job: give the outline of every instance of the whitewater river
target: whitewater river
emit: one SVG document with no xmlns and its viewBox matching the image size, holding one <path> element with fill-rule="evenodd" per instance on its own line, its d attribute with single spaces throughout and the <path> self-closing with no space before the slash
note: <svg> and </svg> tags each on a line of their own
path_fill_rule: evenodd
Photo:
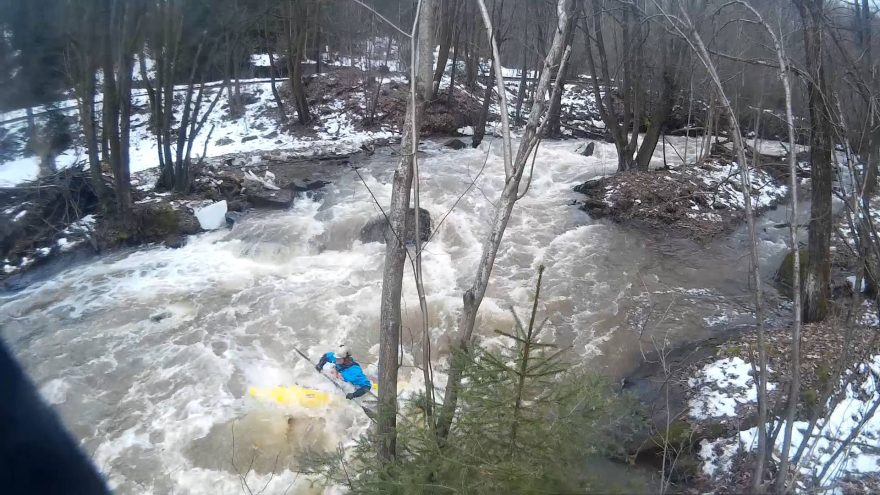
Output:
<svg viewBox="0 0 880 495">
<path fill-rule="evenodd" d="M 324 490 L 292 472 L 305 449 L 328 450 L 351 443 L 370 426 L 362 412 L 342 398 L 325 410 L 284 410 L 247 398 L 247 385 L 299 384 L 332 390 L 293 350 L 294 345 L 314 358 L 345 340 L 371 376 L 376 376 L 379 302 L 384 245 L 358 241 L 359 229 L 380 214 L 365 186 L 350 167 L 330 165 L 319 178 L 332 181 L 317 198 L 299 199 L 290 211 L 249 213 L 235 228 L 194 236 L 183 249 L 149 248 L 108 255 L 62 271 L 23 290 L 0 295 L 0 330 L 43 394 L 119 493 L 257 493 L 320 493 Z M 502 246 L 477 328 L 492 346 L 493 330 L 511 328 L 510 304 L 525 315 L 540 263 L 546 265 L 541 313 L 549 318 L 548 337 L 573 347 L 572 361 L 620 377 L 640 361 L 640 349 L 701 338 L 750 320 L 747 253 L 742 230 L 708 247 L 594 220 L 571 203 L 581 197 L 571 187 L 616 168 L 613 145 L 598 143 L 593 158 L 574 154 L 575 141 L 542 143 L 529 195 L 517 204 Z M 425 249 L 424 266 L 432 332 L 441 373 L 464 287 L 469 286 L 503 177 L 498 140 L 493 147 L 452 151 L 432 142 L 424 144 L 422 202 L 437 224 L 474 178 L 489 153 L 487 166 L 475 189 L 463 197 Z M 365 182 L 383 205 L 388 205 L 394 156 L 389 148 L 355 161 Z M 786 219 L 782 208 L 761 219 L 761 253 L 770 274 L 782 255 L 786 230 L 772 227 Z M 412 342 L 418 332 L 418 301 L 407 271 L 404 320 L 405 364 L 412 365 Z M 420 382 L 420 371 L 405 365 L 401 372 L 402 390 L 415 390 Z"/>
</svg>

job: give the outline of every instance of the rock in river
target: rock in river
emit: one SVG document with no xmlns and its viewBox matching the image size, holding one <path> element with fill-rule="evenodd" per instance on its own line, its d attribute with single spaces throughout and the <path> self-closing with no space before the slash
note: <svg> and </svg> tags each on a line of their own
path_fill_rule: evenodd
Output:
<svg viewBox="0 0 880 495">
<path fill-rule="evenodd" d="M 282 189 L 278 190 L 247 190 L 247 199 L 253 206 L 258 208 L 287 209 L 292 205 L 294 196 L 292 191 L 288 189 Z"/>
<path fill-rule="evenodd" d="M 387 224 L 384 216 L 369 221 L 361 230 L 359 237 L 362 243 L 377 242 L 385 243 L 386 227 Z M 426 210 L 420 207 L 420 237 L 422 242 L 426 242 L 429 238 L 432 230 L 432 221 L 430 213 Z M 413 243 L 415 238 L 414 208 L 410 208 L 407 213 L 406 226 L 406 234 L 405 238 L 407 243 Z M 388 235 L 393 235 L 389 231 Z"/>
</svg>

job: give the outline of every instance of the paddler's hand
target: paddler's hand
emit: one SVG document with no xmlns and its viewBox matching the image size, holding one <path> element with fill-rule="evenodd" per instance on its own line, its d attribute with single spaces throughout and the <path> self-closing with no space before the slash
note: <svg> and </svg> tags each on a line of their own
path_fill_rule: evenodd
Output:
<svg viewBox="0 0 880 495">
<path fill-rule="evenodd" d="M 323 371 L 323 367 L 320 363 L 319 365 L 316 365 L 315 368 L 318 372 L 322 372 Z"/>
<path fill-rule="evenodd" d="M 351 400 L 355 397 L 353 393 L 350 393 L 346 394 L 346 399 Z"/>
</svg>

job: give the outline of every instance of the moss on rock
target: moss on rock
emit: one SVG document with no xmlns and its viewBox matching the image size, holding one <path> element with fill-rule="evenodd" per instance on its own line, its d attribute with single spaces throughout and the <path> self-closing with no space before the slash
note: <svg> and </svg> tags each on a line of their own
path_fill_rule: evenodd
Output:
<svg viewBox="0 0 880 495">
<path fill-rule="evenodd" d="M 787 297 L 793 298 L 793 293 L 792 289 L 794 284 L 794 251 L 787 254 L 776 273 L 775 280 L 778 290 Z M 801 284 L 805 280 L 806 274 L 806 269 L 809 259 L 807 249 L 800 249 L 799 253 L 800 277 Z"/>
</svg>

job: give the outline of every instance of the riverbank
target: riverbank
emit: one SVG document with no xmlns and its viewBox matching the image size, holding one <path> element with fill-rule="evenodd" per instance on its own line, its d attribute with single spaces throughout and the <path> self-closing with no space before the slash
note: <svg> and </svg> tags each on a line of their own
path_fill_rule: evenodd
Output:
<svg viewBox="0 0 880 495">
<path fill-rule="evenodd" d="M 714 156 L 700 164 L 665 164 L 664 168 L 650 171 L 629 171 L 586 182 L 574 189 L 586 196 L 581 207 L 595 218 L 609 218 L 615 222 L 636 224 L 655 229 L 661 229 L 703 242 L 708 241 L 730 231 L 743 221 L 745 212 L 739 168 L 726 157 Z M 749 173 L 754 209 L 757 214 L 774 207 L 786 196 L 788 188 L 763 169 L 750 169 Z"/>
<path fill-rule="evenodd" d="M 740 493 L 750 491 L 752 462 L 757 439 L 758 411 L 754 374 L 757 367 L 758 337 L 754 325 L 729 328 L 716 336 L 648 354 L 643 365 L 625 379 L 621 390 L 637 395 L 650 413 L 651 427 L 637 436 L 642 439 L 630 449 L 638 461 L 662 468 L 664 459 L 678 490 L 688 493 Z M 880 437 L 880 419 L 873 413 L 880 402 L 878 382 L 880 375 L 880 320 L 874 300 L 852 289 L 853 274 L 846 269 L 850 252 L 838 243 L 833 260 L 834 287 L 831 315 L 823 322 L 804 325 L 801 331 L 800 386 L 792 456 L 806 440 L 809 444 L 799 468 L 804 490 L 831 486 L 845 493 L 869 493 L 877 489 L 877 473 L 880 468 L 880 452 L 870 446 Z M 764 334 L 768 363 L 768 406 L 772 417 L 783 416 L 791 374 L 790 327 L 782 320 L 771 318 Z M 790 313 L 791 301 L 782 298 L 777 309 L 770 306 L 768 313 Z M 776 451 L 781 448 L 782 437 L 776 424 Z M 838 227 L 845 230 L 846 218 L 838 218 Z M 818 420 L 815 430 L 808 436 L 811 421 Z"/>
</svg>

